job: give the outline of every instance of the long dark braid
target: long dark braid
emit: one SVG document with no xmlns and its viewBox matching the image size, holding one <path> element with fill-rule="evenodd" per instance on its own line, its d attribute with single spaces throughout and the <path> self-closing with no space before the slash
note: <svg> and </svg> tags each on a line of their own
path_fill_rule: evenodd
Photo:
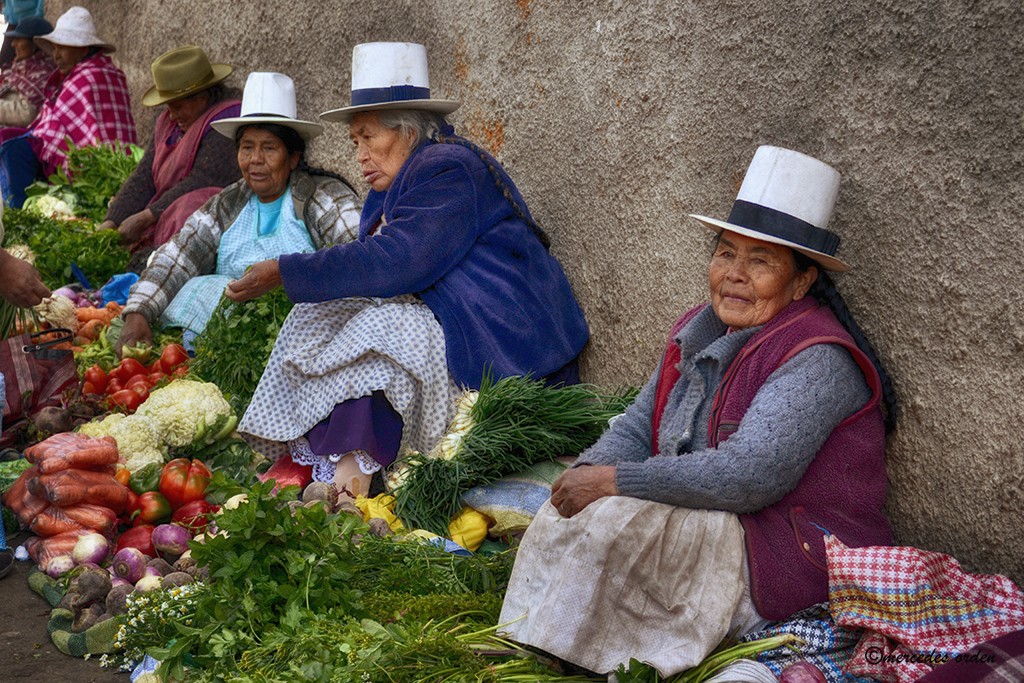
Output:
<svg viewBox="0 0 1024 683">
<path fill-rule="evenodd" d="M 358 192 L 345 177 L 335 172 L 318 167 L 314 167 L 309 165 L 303 155 L 298 166 L 298 170 L 304 171 L 310 175 L 327 177 L 335 179 L 339 181 L 349 188 L 352 192 L 358 196 Z"/>
<path fill-rule="evenodd" d="M 525 222 L 546 249 L 550 249 L 550 240 L 546 234 L 515 197 L 506 183 L 497 161 L 485 150 L 469 140 L 457 135 L 443 135 L 439 133 L 434 135 L 432 139 L 438 143 L 459 145 L 470 150 L 482 160 L 500 192 L 509 203 L 516 217 Z"/>
<path fill-rule="evenodd" d="M 869 359 L 878 373 L 881 381 L 883 403 L 885 407 L 884 416 L 886 434 L 894 431 L 899 413 L 898 399 L 893 384 L 878 355 L 868 338 L 854 318 L 829 274 L 818 265 L 819 274 L 808 293 L 821 303 L 828 306 L 839 321 L 850 334 L 858 347 Z M 817 265 L 812 259 L 794 251 L 797 269 L 804 273 L 811 265 Z"/>
</svg>

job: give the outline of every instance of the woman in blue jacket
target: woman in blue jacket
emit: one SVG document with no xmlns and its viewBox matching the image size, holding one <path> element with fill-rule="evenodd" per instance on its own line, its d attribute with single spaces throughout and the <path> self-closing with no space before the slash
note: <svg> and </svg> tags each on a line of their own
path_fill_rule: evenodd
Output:
<svg viewBox="0 0 1024 683">
<path fill-rule="evenodd" d="M 352 105 L 322 114 L 324 121 L 346 121 L 364 179 L 370 187 L 361 218 L 358 241 L 307 255 L 289 255 L 256 264 L 247 275 L 229 286 L 228 297 L 245 301 L 280 285 L 297 305 L 282 330 L 264 376 L 239 429 L 268 442 L 286 443 L 294 461 L 313 466 L 314 479 L 333 482 L 353 495 L 367 492 L 370 476 L 406 449 L 426 451 L 442 436 L 458 390 L 478 387 L 485 371 L 497 377 L 529 374 L 556 382 L 578 382 L 576 359 L 589 337 L 587 326 L 561 265 L 548 251 L 548 242 L 509 176 L 491 155 L 455 133 L 443 116 L 460 106 L 456 101 L 430 99 L 424 46 L 404 43 L 369 43 L 354 49 Z"/>
</svg>

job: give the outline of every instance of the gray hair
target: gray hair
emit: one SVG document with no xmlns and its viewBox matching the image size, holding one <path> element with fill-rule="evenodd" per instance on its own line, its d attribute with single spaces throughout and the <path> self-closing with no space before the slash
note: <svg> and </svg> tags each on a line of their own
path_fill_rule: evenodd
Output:
<svg viewBox="0 0 1024 683">
<path fill-rule="evenodd" d="M 446 121 L 443 116 L 432 112 L 408 109 L 382 110 L 377 112 L 379 123 L 386 128 L 400 131 L 402 135 L 410 140 L 410 149 L 416 148 L 421 142 L 432 138 L 439 133 L 442 126 L 446 125 Z"/>
</svg>

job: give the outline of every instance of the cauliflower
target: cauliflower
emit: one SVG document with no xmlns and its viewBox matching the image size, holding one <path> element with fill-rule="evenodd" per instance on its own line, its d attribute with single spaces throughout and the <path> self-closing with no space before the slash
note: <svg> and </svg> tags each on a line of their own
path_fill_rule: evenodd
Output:
<svg viewBox="0 0 1024 683">
<path fill-rule="evenodd" d="M 59 294 L 56 294 L 43 299 L 41 303 L 35 306 L 35 310 L 41 319 L 55 328 L 65 328 L 74 333 L 78 331 L 80 323 L 76 315 L 76 305 L 68 298 Z"/>
<path fill-rule="evenodd" d="M 153 423 L 162 444 L 171 448 L 182 448 L 210 443 L 231 433 L 237 423 L 237 419 L 231 407 L 215 384 L 185 379 L 179 379 L 151 393 L 148 399 L 136 410 L 136 415 L 146 417 Z"/>
<path fill-rule="evenodd" d="M 133 472 L 148 464 L 155 462 L 162 464 L 165 460 L 165 451 L 161 448 L 157 432 L 149 419 L 135 415 L 126 415 L 119 413 L 113 413 L 102 420 L 83 424 L 78 431 L 83 434 L 96 438 L 103 436 L 111 436 L 117 441 L 119 455 L 124 458 L 126 467 Z"/>
<path fill-rule="evenodd" d="M 73 218 L 74 214 L 73 203 L 52 195 L 44 195 L 31 197 L 26 201 L 23 208 L 43 216 L 54 218 Z"/>
</svg>

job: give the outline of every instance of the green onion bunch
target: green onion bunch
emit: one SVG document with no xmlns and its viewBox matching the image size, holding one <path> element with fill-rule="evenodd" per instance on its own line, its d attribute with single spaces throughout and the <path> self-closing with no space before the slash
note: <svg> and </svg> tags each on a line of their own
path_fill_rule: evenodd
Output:
<svg viewBox="0 0 1024 683">
<path fill-rule="evenodd" d="M 607 428 L 609 419 L 621 413 L 635 397 L 635 389 L 608 395 L 591 385 L 551 386 L 530 377 L 509 377 L 496 381 L 486 375 L 474 400 L 462 399 L 450 432 L 430 454 L 412 454 L 401 460 L 400 469 L 393 478 L 396 513 L 408 526 L 447 536 L 449 520 L 461 509 L 461 495 L 470 488 L 487 484 L 539 462 L 553 460 L 561 456 L 575 456 L 594 443 Z"/>
</svg>

